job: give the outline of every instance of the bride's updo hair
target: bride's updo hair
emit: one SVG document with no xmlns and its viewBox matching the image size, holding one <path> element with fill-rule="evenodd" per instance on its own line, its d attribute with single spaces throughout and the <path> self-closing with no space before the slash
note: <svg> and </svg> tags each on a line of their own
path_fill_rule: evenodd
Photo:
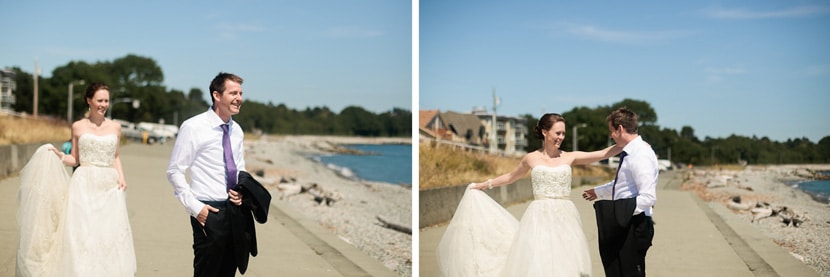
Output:
<svg viewBox="0 0 830 277">
<path fill-rule="evenodd" d="M 543 132 L 549 130 L 557 122 L 565 122 L 565 119 L 560 114 L 554 113 L 546 113 L 538 120 L 536 126 L 534 127 L 535 135 L 536 139 L 544 139 Z"/>
<path fill-rule="evenodd" d="M 92 82 L 87 88 L 85 92 L 85 98 L 88 99 L 92 99 L 97 91 L 102 89 L 105 90 L 109 91 L 109 87 L 106 84 L 98 82 Z"/>
</svg>

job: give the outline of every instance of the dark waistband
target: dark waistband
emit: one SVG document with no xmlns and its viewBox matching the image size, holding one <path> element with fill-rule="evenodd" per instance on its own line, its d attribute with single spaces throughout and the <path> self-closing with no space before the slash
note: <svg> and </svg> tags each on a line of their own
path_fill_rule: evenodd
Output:
<svg viewBox="0 0 830 277">
<path fill-rule="evenodd" d="M 647 218 L 651 218 L 651 216 L 646 215 L 646 213 L 645 212 L 641 212 L 641 213 L 634 215 L 633 214 L 633 218 L 640 218 L 638 217 Z"/>
<path fill-rule="evenodd" d="M 228 202 L 227 200 L 219 201 L 210 201 L 198 200 L 201 202 L 207 205 L 209 205 L 213 207 L 222 207 L 226 206 Z"/>
</svg>

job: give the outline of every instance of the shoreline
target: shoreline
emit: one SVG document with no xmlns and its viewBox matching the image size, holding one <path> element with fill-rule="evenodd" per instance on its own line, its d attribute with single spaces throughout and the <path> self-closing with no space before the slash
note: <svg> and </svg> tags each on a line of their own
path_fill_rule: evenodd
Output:
<svg viewBox="0 0 830 277">
<path fill-rule="evenodd" d="M 785 181 L 785 184 L 793 188 L 808 194 L 812 197 L 814 201 L 824 204 L 830 204 L 830 194 L 826 193 L 817 193 L 805 190 L 801 188 L 801 184 L 806 182 L 819 181 L 823 180 L 805 179 L 807 180 L 801 180 Z"/>
<path fill-rule="evenodd" d="M 411 176 L 411 148 L 405 151 L 402 150 L 411 146 L 407 144 L 392 144 L 388 143 L 370 144 L 361 143 L 359 144 L 338 144 L 336 153 L 316 154 L 307 154 L 308 158 L 334 171 L 345 178 L 356 181 L 378 182 L 407 187 L 412 187 Z M 384 168 L 389 165 L 400 165 L 392 168 Z"/>
<path fill-rule="evenodd" d="M 273 201 L 283 201 L 300 211 L 302 215 L 317 222 L 325 229 L 330 231 L 343 241 L 355 246 L 401 276 L 412 276 L 412 246 L 411 235 L 384 227 L 379 218 L 409 227 L 412 221 L 412 192 L 409 186 L 344 177 L 324 163 L 317 161 L 311 157 L 329 154 L 338 154 L 337 150 L 345 144 L 382 144 L 411 142 L 410 138 L 376 138 L 309 136 L 263 136 L 258 139 L 246 141 L 246 167 L 251 172 L 257 173 L 257 178 L 264 186 L 274 189 Z M 312 192 L 318 192 L 332 202 L 322 201 L 318 202 Z M 301 188 L 314 188 L 314 191 L 300 193 Z"/>
<path fill-rule="evenodd" d="M 748 166 L 741 170 L 697 169 L 685 170 L 682 189 L 696 192 L 703 201 L 724 206 L 718 214 L 724 218 L 745 221 L 765 235 L 774 243 L 789 252 L 792 256 L 811 267 L 822 276 L 830 275 L 830 236 L 830 206 L 825 202 L 817 201 L 813 195 L 796 187 L 795 184 L 808 180 L 798 173 L 806 170 L 829 170 L 830 165 L 772 165 L 768 166 Z M 796 227 L 791 223 L 793 218 L 804 221 Z"/>
</svg>

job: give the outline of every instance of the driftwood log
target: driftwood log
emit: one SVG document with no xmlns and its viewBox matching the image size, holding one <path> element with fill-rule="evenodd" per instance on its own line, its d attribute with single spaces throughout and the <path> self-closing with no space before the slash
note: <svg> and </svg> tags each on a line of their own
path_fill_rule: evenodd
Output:
<svg viewBox="0 0 830 277">
<path fill-rule="evenodd" d="M 396 223 L 391 222 L 385 219 L 378 215 L 376 215 L 376 217 L 382 227 L 390 229 L 404 233 L 411 235 L 412 233 L 411 227 Z"/>
<path fill-rule="evenodd" d="M 317 184 L 313 183 L 305 185 L 301 185 L 294 182 L 280 181 L 282 182 L 277 186 L 282 193 L 280 199 L 303 193 L 307 193 L 313 196 L 315 202 L 321 205 L 331 206 L 338 200 L 342 199 L 342 197 L 339 193 L 325 190 Z"/>
<path fill-rule="evenodd" d="M 321 205 L 326 204 L 324 205 L 331 206 L 335 202 L 341 198 L 338 193 L 324 190 L 315 183 L 306 189 L 305 188 L 306 192 L 310 194 L 314 197 L 314 201 Z"/>
</svg>

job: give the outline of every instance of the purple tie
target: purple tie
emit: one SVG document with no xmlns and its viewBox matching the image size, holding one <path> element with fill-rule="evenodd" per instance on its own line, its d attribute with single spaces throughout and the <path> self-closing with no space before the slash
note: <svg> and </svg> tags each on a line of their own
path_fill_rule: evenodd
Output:
<svg viewBox="0 0 830 277">
<path fill-rule="evenodd" d="M 618 179 L 619 171 L 622 165 L 622 163 L 627 154 L 625 151 L 622 151 L 620 155 L 620 158 L 614 181 L 612 188 L 612 200 L 614 200 L 615 196 L 615 192 L 617 180 Z"/>
<path fill-rule="evenodd" d="M 237 182 L 236 176 L 237 174 L 237 168 L 234 161 L 232 150 L 230 142 L 229 131 L 229 124 L 222 124 L 221 126 L 223 130 L 223 137 L 222 141 L 223 143 L 224 157 L 224 161 L 226 165 L 226 172 L 227 188 L 228 190 L 232 189 L 236 186 Z"/>
</svg>

